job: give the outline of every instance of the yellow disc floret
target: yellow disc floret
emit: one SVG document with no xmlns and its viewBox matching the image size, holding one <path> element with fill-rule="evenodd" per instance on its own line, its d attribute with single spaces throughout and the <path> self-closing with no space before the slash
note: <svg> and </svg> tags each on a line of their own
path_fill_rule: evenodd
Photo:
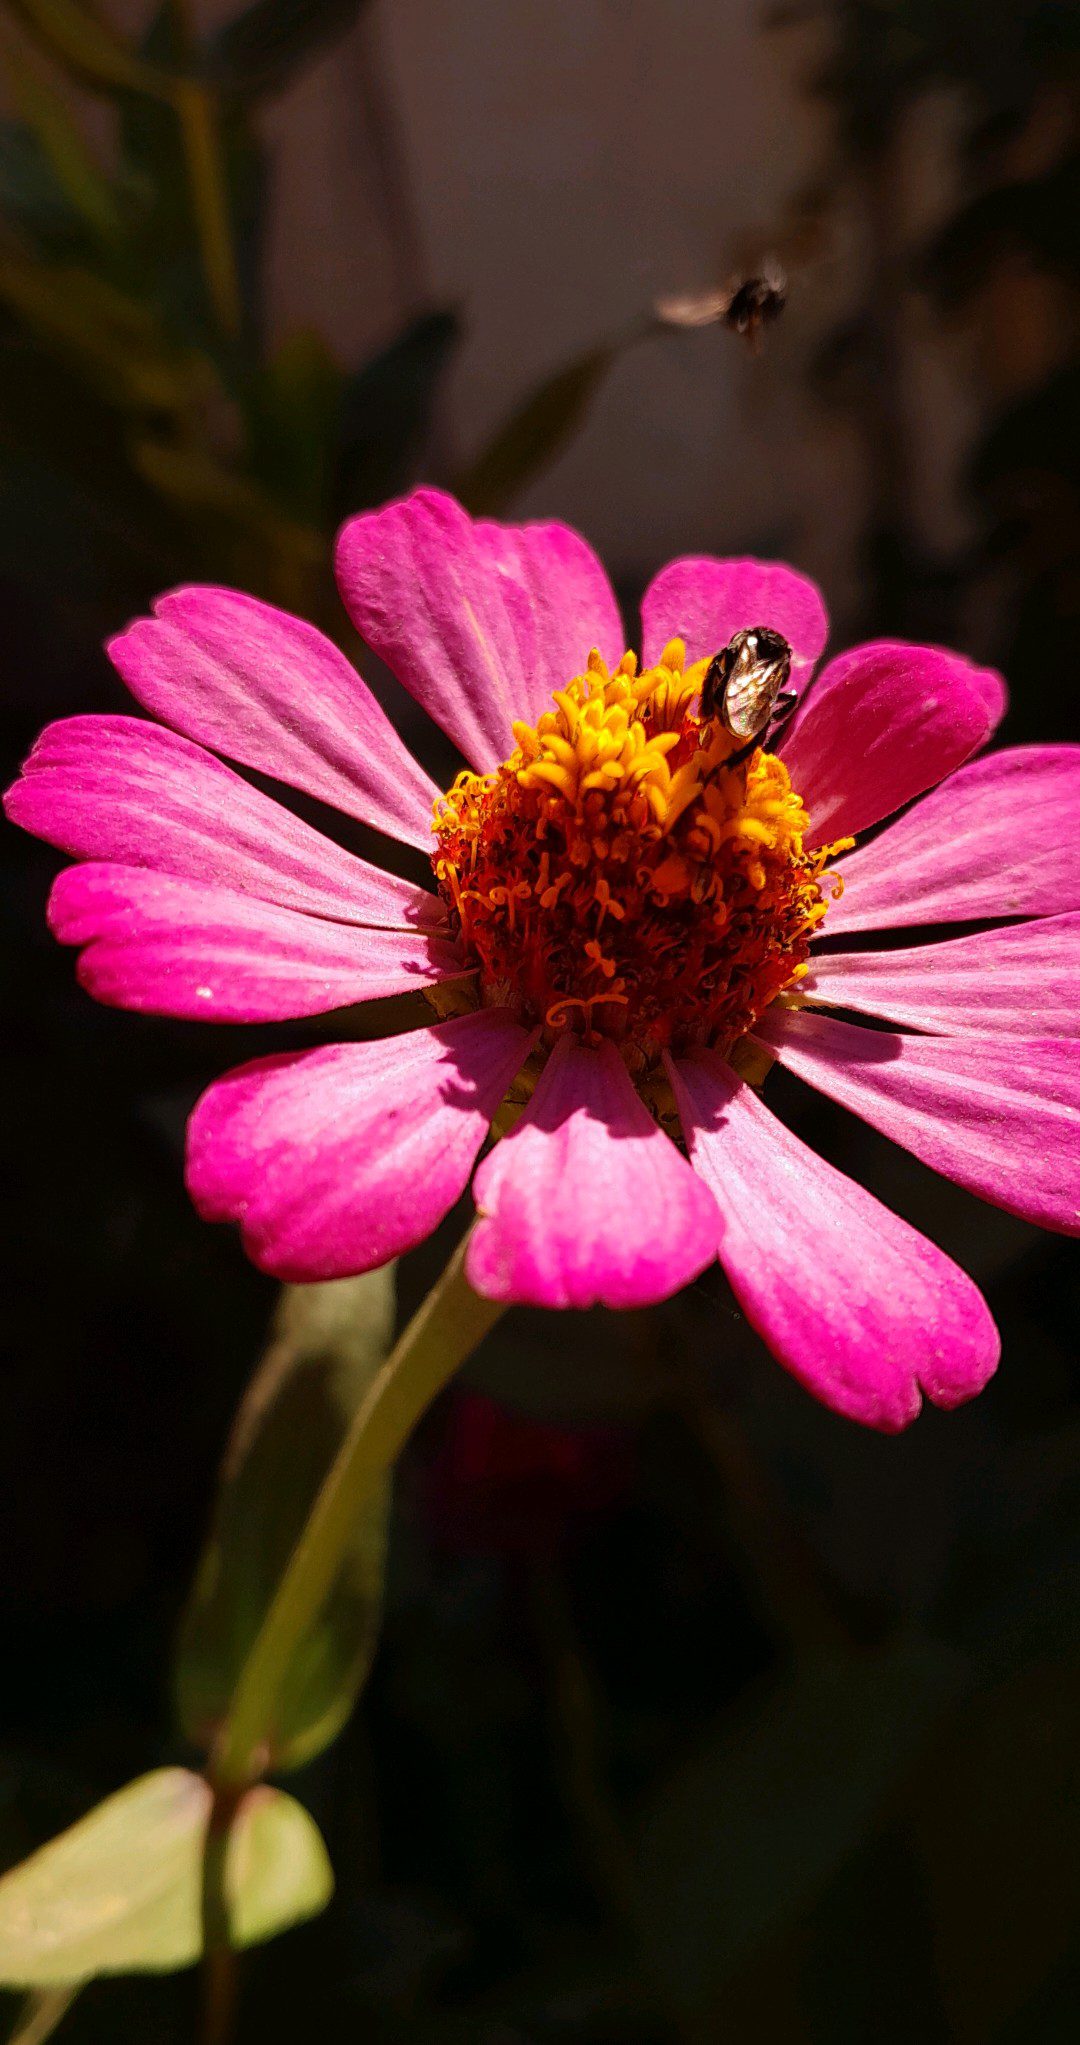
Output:
<svg viewBox="0 0 1080 2045">
<path fill-rule="evenodd" d="M 490 774 L 462 773 L 435 806 L 433 867 L 486 1004 L 506 1006 L 551 1037 L 564 1029 L 616 1039 L 633 1070 L 649 1070 L 663 1050 L 713 1044 L 726 1052 L 805 968 L 809 940 L 828 907 L 821 883 L 836 845 L 804 850 L 808 816 L 781 760 L 759 748 L 746 758 L 718 721 L 703 721 L 694 713 L 706 662 L 686 668 L 683 642 L 672 640 L 655 667 L 641 674 L 631 653 L 611 673 L 597 652 L 534 726 L 514 724 L 515 752 Z"/>
</svg>

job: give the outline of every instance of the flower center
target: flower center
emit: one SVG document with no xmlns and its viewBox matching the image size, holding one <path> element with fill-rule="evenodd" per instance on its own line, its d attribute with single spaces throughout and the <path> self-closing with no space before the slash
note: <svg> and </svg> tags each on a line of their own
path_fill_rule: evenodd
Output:
<svg viewBox="0 0 1080 2045">
<path fill-rule="evenodd" d="M 718 720 L 694 714 L 707 662 L 685 667 L 685 647 L 673 639 L 657 666 L 639 675 L 635 655 L 627 653 L 612 673 L 595 651 L 585 672 L 559 691 L 535 727 L 515 722 L 516 751 L 492 774 L 462 773 L 435 806 L 433 867 L 486 1005 L 505 1006 L 552 1038 L 564 1029 L 617 1040 L 632 1072 L 649 1071 L 664 1050 L 713 1045 L 727 1053 L 773 1000 L 805 971 L 809 941 L 827 910 L 821 882 L 836 845 L 804 851 L 808 816 L 781 760 L 758 748 L 748 756 Z"/>
</svg>

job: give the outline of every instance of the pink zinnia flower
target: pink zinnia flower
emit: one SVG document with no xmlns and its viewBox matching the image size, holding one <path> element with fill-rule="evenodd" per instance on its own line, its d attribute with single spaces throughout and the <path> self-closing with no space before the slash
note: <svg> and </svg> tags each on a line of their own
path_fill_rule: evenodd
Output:
<svg viewBox="0 0 1080 2045">
<path fill-rule="evenodd" d="M 600 563 L 566 526 L 474 523 L 445 495 L 428 490 L 347 523 L 337 547 L 341 590 L 358 631 L 453 740 L 470 765 L 446 796 L 427 778 L 347 659 L 316 630 L 252 598 L 212 587 L 171 592 L 109 648 L 134 697 L 161 721 L 79 716 L 47 729 L 7 801 L 10 816 L 84 862 L 57 878 L 49 918 L 58 939 L 81 947 L 79 978 L 97 999 L 140 1010 L 251 1023 L 307 1016 L 416 988 L 442 1017 L 408 1034 L 256 1060 L 209 1088 L 189 1123 L 188 1186 L 204 1217 L 238 1222 L 256 1264 L 289 1281 L 354 1274 L 412 1248 L 462 1194 L 495 1115 L 508 1130 L 480 1164 L 466 1273 L 482 1295 L 550 1307 L 640 1306 L 669 1296 L 719 1257 L 742 1309 L 787 1369 L 834 1409 L 881 1428 L 903 1427 L 926 1395 L 948 1407 L 976 1393 L 996 1366 L 998 1336 L 979 1291 L 946 1255 L 781 1127 L 751 1083 L 778 1061 L 967 1189 L 1049 1228 L 1078 1231 L 1077 990 L 1080 942 L 1080 747 L 1026 747 L 975 759 L 1004 711 L 1001 678 L 941 650 L 881 641 L 838 657 L 821 670 L 776 749 L 742 751 L 718 719 L 697 715 L 706 661 L 738 631 L 767 625 L 791 645 L 795 687 L 805 691 L 826 640 L 827 618 L 815 586 L 782 565 L 698 558 L 670 563 L 645 593 L 643 667 L 625 653 L 618 609 Z M 221 764 L 207 746 L 432 855 L 437 893 L 404 882 L 349 854 Z M 827 951 L 819 936 L 995 918 L 1001 927 L 912 949 Z M 901 818 L 852 852 L 846 842 L 903 809 Z M 833 1006 L 896 1026 L 867 1028 L 828 1014 Z"/>
</svg>

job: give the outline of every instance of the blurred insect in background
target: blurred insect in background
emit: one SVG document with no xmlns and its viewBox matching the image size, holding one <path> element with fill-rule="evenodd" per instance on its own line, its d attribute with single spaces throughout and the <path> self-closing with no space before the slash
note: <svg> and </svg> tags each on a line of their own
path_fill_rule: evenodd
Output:
<svg viewBox="0 0 1080 2045">
<path fill-rule="evenodd" d="M 665 325 L 685 328 L 720 324 L 746 340 L 751 352 L 759 353 L 764 330 L 779 318 L 787 305 L 788 283 L 786 272 L 774 257 L 766 257 L 757 272 L 735 276 L 722 289 L 658 298 L 654 306 L 656 317 Z"/>
<path fill-rule="evenodd" d="M 725 763 L 731 766 L 745 759 L 758 742 L 773 743 L 794 710 L 798 700 L 797 692 L 789 688 L 792 663 L 792 647 L 780 634 L 767 627 L 759 626 L 737 632 L 723 649 L 710 660 L 701 691 L 700 708 L 703 721 L 718 718 L 729 735 L 743 744 Z"/>
</svg>

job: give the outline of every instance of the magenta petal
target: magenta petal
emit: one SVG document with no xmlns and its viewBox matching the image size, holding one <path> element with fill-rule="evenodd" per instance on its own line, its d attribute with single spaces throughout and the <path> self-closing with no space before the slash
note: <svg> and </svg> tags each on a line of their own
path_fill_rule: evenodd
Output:
<svg viewBox="0 0 1080 2045">
<path fill-rule="evenodd" d="M 989 718 L 991 736 L 997 729 L 1009 709 L 1009 690 L 1004 677 L 998 671 L 971 665 L 970 678 L 979 691 Z"/>
<path fill-rule="evenodd" d="M 889 1432 L 909 1424 L 920 1409 L 920 1385 L 939 1406 L 955 1406 L 981 1390 L 996 1367 L 1000 1346 L 996 1328 L 978 1288 L 947 1256 L 858 1185 L 811 1152 L 715 1054 L 705 1053 L 669 1066 L 693 1164 L 711 1190 L 721 1217 L 720 1259 L 746 1316 L 782 1363 L 809 1391 L 840 1414 Z"/>
<path fill-rule="evenodd" d="M 828 638 L 828 618 L 818 586 L 783 564 L 747 558 L 726 560 L 702 556 L 676 559 L 663 568 L 646 589 L 642 604 L 644 666 L 655 665 L 669 640 L 677 636 L 685 641 L 689 663 L 711 656 L 725 645 L 736 631 L 768 625 L 788 640 L 793 650 L 793 686 L 802 689 Z"/>
<path fill-rule="evenodd" d="M 1062 1234 L 1080 1234 L 1080 1048 L 1076 1042 L 1051 1039 L 912 1037 L 874 1031 L 809 1012 L 783 1013 L 773 1009 L 754 1032 L 789 1070 L 863 1118 L 939 1172 L 1008 1211 Z"/>
<path fill-rule="evenodd" d="M 837 866 L 844 879 L 844 894 L 828 911 L 827 934 L 926 923 L 1044 915 L 1080 908 L 1080 745 L 1018 747 L 971 762 L 873 840 L 845 857 Z"/>
<path fill-rule="evenodd" d="M 51 724 L 38 740 L 4 803 L 8 818 L 73 856 L 137 866 L 258 896 L 281 905 L 353 923 L 404 929 L 443 920 L 438 898 L 351 855 L 246 782 L 201 747 L 159 725 L 131 717 L 89 715 Z"/>
<path fill-rule="evenodd" d="M 1080 912 L 1003 927 L 954 940 L 883 952 L 814 954 L 810 974 L 799 985 L 799 993 L 811 1003 L 859 1011 L 919 1030 L 950 1035 L 1001 1033 L 1029 1038 L 1036 1034 L 1062 1038 L 1080 1037 Z"/>
<path fill-rule="evenodd" d="M 338 537 L 335 563 L 343 598 L 359 633 L 450 737 L 473 767 L 484 772 L 498 765 L 513 750 L 512 719 L 534 720 L 550 703 L 551 694 L 581 672 L 594 645 L 613 664 L 624 650 L 618 609 L 603 569 L 581 536 L 559 524 L 505 527 L 489 522 L 474 523 L 452 498 L 434 489 L 420 489 L 407 498 L 349 520 Z"/>
<path fill-rule="evenodd" d="M 59 941 L 84 948 L 77 967 L 81 984 L 97 999 L 110 1005 L 179 1017 L 244 1022 L 299 1018 L 379 997 L 406 992 L 461 973 L 461 964 L 449 943 L 420 931 L 403 932 L 333 923 L 231 891 L 131 867 L 90 863 L 65 869 L 55 881 L 49 905 L 49 925 Z"/>
<path fill-rule="evenodd" d="M 462 1191 L 492 1118 L 529 1049 L 528 1033 L 499 1011 L 486 1010 L 389 1040 L 330 1046 L 311 1052 L 261 1059 L 228 1074 L 203 1095 L 188 1124 L 187 1184 L 194 1202 L 207 1220 L 240 1222 L 246 1251 L 259 1267 L 288 1282 L 303 1282 L 348 1276 L 371 1268 L 415 1246 L 442 1220 Z"/>
<path fill-rule="evenodd" d="M 431 850 L 432 805 L 439 791 L 412 757 L 368 687 L 339 650 L 315 627 L 255 599 L 227 589 L 193 586 L 173 591 L 156 601 L 154 617 L 137 621 L 109 644 L 109 654 L 134 697 L 165 724 L 247 766 L 269 774 L 406 843 Z"/>
<path fill-rule="evenodd" d="M 575 530 L 557 521 L 511 526 L 482 520 L 472 530 L 490 574 L 493 569 L 517 629 L 518 661 L 514 679 L 507 689 L 515 718 L 533 723 L 552 706 L 552 694 L 583 671 L 590 651 L 597 648 L 611 667 L 617 663 L 626 648 L 619 608 L 605 570 L 589 545 Z M 512 584 L 523 592 L 525 601 L 509 591 Z"/>
<path fill-rule="evenodd" d="M 970 662 L 936 649 L 883 641 L 858 648 L 829 663 L 821 672 L 780 745 L 784 761 L 811 817 L 811 844 L 858 833 L 896 810 L 956 769 L 988 737 L 992 723 L 985 693 Z"/>
<path fill-rule="evenodd" d="M 552 1307 L 584 1308 L 599 1303 L 626 1309 L 669 1297 L 715 1259 L 719 1219 L 711 1196 L 640 1101 L 613 1043 L 591 1050 L 567 1034 L 559 1039 L 523 1115 L 477 1171 L 473 1189 L 480 1215 L 467 1252 L 466 1274 L 476 1290 L 490 1299 Z"/>
</svg>

